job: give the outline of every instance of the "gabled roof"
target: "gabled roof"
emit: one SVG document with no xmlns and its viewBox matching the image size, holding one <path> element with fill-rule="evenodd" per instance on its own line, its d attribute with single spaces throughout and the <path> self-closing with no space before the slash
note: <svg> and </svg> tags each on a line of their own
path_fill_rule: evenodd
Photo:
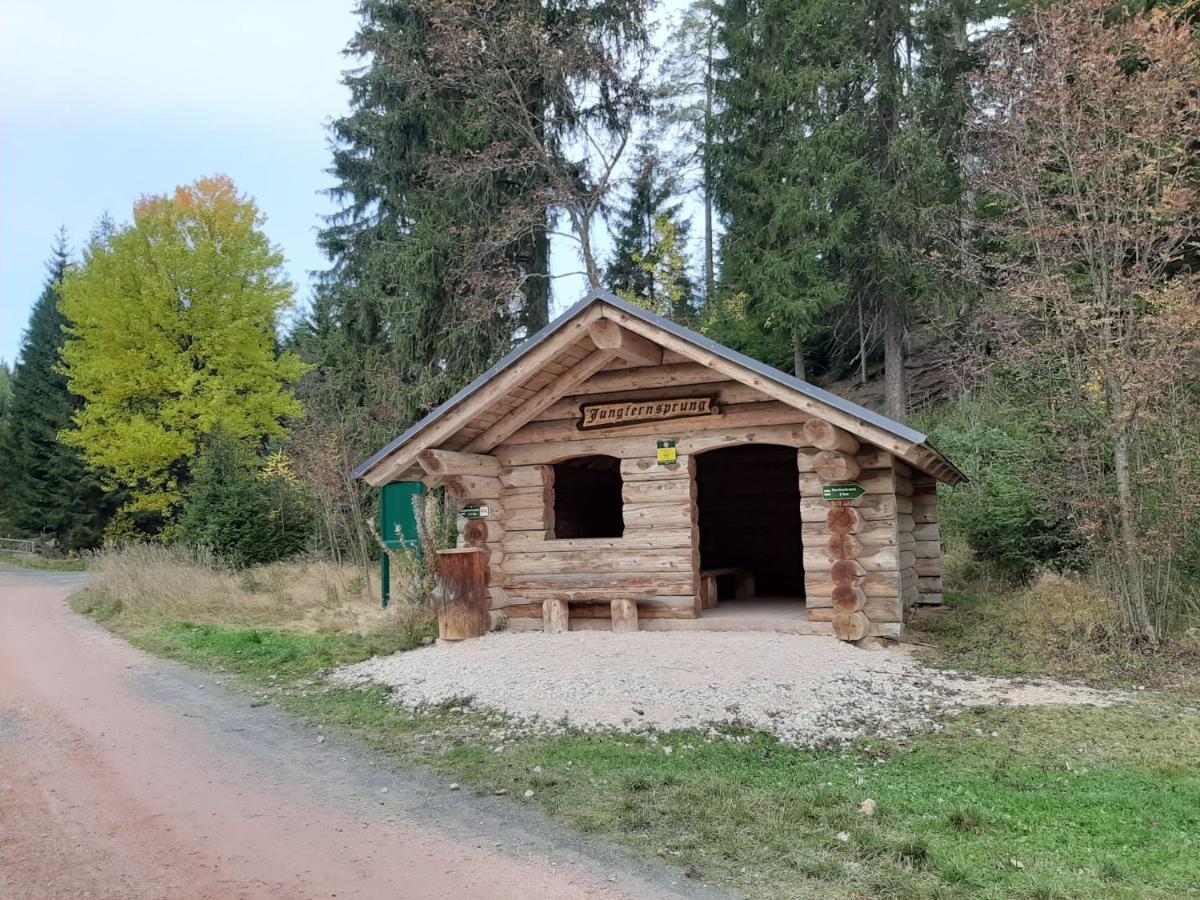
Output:
<svg viewBox="0 0 1200 900">
<path fill-rule="evenodd" d="M 492 382 L 516 371 L 521 365 L 571 329 L 583 336 L 588 322 L 607 316 L 659 343 L 669 340 L 679 352 L 694 356 L 701 364 L 728 370 L 729 377 L 767 390 L 779 399 L 810 411 L 815 403 L 820 409 L 820 414 L 866 442 L 882 447 L 915 467 L 951 485 L 965 480 L 965 476 L 928 442 L 927 435 L 849 401 L 716 342 L 703 335 L 628 302 L 608 292 L 595 289 L 577 303 L 404 432 L 354 470 L 355 479 L 375 474 L 372 483 L 383 483 L 376 470 L 397 455 L 438 445 L 426 441 L 436 428 L 443 432 L 458 417 L 464 425 L 479 411 L 470 409 L 472 399 Z"/>
</svg>

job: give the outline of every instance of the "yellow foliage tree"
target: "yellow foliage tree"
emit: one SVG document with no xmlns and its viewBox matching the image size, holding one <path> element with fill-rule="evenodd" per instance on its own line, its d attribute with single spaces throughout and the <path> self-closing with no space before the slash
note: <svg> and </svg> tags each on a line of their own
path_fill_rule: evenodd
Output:
<svg viewBox="0 0 1200 900">
<path fill-rule="evenodd" d="M 253 201 L 239 194 L 229 177 L 217 176 L 177 188 L 173 196 L 145 196 L 135 205 L 132 225 L 97 236 L 85 253 L 83 263 L 63 280 L 61 309 L 71 323 L 60 363 L 71 390 L 85 399 L 70 428 L 59 439 L 81 450 L 87 463 L 130 492 L 125 516 L 148 513 L 169 521 L 181 497 L 181 485 L 203 437 L 218 428 L 252 448 L 285 432 L 284 421 L 303 412 L 288 388 L 306 369 L 296 355 L 278 352 L 276 328 L 281 312 L 292 303 L 293 288 L 282 272 L 283 257 L 261 230 L 262 218 Z"/>
</svg>

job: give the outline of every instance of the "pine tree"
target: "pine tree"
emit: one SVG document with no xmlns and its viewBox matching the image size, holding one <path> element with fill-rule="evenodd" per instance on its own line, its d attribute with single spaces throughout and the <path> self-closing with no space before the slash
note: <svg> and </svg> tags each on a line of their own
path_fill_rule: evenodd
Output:
<svg viewBox="0 0 1200 900">
<path fill-rule="evenodd" d="M 264 564 L 291 556 L 303 550 L 311 533 L 311 518 L 306 501 L 282 454 L 273 454 L 263 466 L 235 439 L 221 430 L 208 436 L 193 468 L 193 477 L 179 522 L 178 538 L 185 543 L 208 547 L 239 567 Z"/>
<path fill-rule="evenodd" d="M 53 538 L 60 548 L 68 551 L 96 547 L 102 540 L 104 527 L 121 498 L 104 491 L 99 477 L 87 469 L 78 451 L 58 441 L 59 432 L 69 427 L 81 401 L 68 391 L 66 378 L 58 370 L 60 350 L 66 337 L 63 329 L 69 324 L 59 308 L 60 286 L 69 265 L 65 234 L 60 232 L 47 266 L 48 280 L 32 311 L 12 378 L 12 398 L 0 429 L 0 509 L 9 526 L 24 536 Z"/>
<path fill-rule="evenodd" d="M 359 5 L 360 27 L 346 52 L 364 63 L 346 74 L 352 111 L 333 123 L 333 198 L 343 204 L 318 237 L 333 266 L 324 276 L 308 329 L 308 346 L 344 401 L 353 405 L 386 404 L 401 422 L 413 419 L 440 402 L 507 348 L 516 327 L 511 308 L 525 286 L 533 305 L 545 307 L 547 251 L 541 245 L 545 235 L 503 235 L 504 208 L 523 185 L 519 176 L 503 169 L 469 183 L 432 171 L 436 159 L 471 153 L 495 136 L 495 130 L 458 94 L 439 90 L 429 82 L 430 51 L 438 35 L 427 5 L 411 0 L 366 0 Z M 518 314 L 534 329 L 545 321 L 544 308 Z"/>
<path fill-rule="evenodd" d="M 632 163 L 634 174 L 622 207 L 617 211 L 613 253 L 605 272 L 605 281 L 608 288 L 650 310 L 678 321 L 692 321 L 696 312 L 694 286 L 686 270 L 680 271 L 689 228 L 680 217 L 681 204 L 676 198 L 677 184 L 670 172 L 665 170 L 661 158 L 649 144 L 641 144 Z"/>
<path fill-rule="evenodd" d="M 946 241 L 962 197 L 955 140 L 966 112 L 963 102 L 945 103 L 963 70 L 953 68 L 966 58 L 945 52 L 944 33 L 962 18 L 934 13 L 954 0 L 941 0 L 918 6 L 896 0 L 731 0 L 721 9 L 722 77 L 718 83 L 718 205 L 729 223 L 722 244 L 721 302 L 741 302 L 749 317 L 775 338 L 772 363 L 783 365 L 788 341 L 792 366 L 801 375 L 814 348 L 829 356 L 826 335 L 852 321 L 856 327 L 860 363 L 881 343 L 884 349 L 889 415 L 904 417 L 904 342 L 909 316 L 945 290 L 943 267 L 930 261 L 951 249 Z"/>
</svg>

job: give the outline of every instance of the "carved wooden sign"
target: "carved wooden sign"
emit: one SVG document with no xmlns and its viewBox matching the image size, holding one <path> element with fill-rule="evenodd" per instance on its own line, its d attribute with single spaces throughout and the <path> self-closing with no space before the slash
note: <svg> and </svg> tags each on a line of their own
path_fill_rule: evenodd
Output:
<svg viewBox="0 0 1200 900">
<path fill-rule="evenodd" d="M 581 430 L 588 430 L 698 416 L 716 415 L 720 412 L 714 396 L 667 399 L 586 403 L 580 406 L 581 417 L 578 426 Z"/>
</svg>

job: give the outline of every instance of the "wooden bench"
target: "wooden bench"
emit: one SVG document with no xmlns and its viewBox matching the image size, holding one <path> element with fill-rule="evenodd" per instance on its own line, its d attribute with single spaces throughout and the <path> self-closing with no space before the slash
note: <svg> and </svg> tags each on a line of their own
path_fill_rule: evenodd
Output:
<svg viewBox="0 0 1200 900">
<path fill-rule="evenodd" d="M 653 593 L 624 590 L 614 594 L 606 601 L 596 598 L 600 591 L 581 591 L 577 594 L 565 593 L 559 596 L 546 598 L 542 604 L 543 630 L 551 634 L 563 633 L 569 630 L 570 607 L 593 607 L 604 603 L 609 607 L 613 633 L 638 632 L 638 603 L 648 603 Z"/>
<path fill-rule="evenodd" d="M 733 576 L 736 580 L 735 596 L 738 601 L 745 601 L 752 600 L 755 595 L 755 583 L 753 575 L 748 569 L 741 567 L 719 567 L 700 570 L 701 609 L 710 609 L 716 607 L 718 603 L 718 578 L 724 576 Z"/>
</svg>

